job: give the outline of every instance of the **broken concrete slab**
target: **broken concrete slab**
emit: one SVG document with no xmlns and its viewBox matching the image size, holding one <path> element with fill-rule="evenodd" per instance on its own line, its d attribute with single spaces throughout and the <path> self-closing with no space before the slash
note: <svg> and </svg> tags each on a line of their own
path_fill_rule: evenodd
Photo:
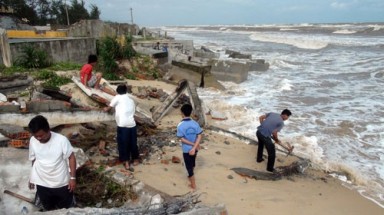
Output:
<svg viewBox="0 0 384 215">
<path fill-rule="evenodd" d="M 210 114 L 212 119 L 219 120 L 227 120 L 227 118 L 224 113 L 223 113 L 216 111 L 210 110 Z"/>
<path fill-rule="evenodd" d="M 38 112 L 38 114 L 42 115 L 47 118 L 51 125 L 73 124 L 91 122 L 113 121 L 115 119 L 114 115 L 105 112 L 100 110 L 90 110 L 88 111 L 81 111 L 69 112 L 71 111 L 65 112 L 61 111 L 49 112 Z M 0 115 L 0 121 L 5 124 L 11 124 L 20 126 L 27 127 L 30 120 L 35 117 L 37 113 L 28 113 L 24 114 L 14 113 L 4 113 Z"/>
<path fill-rule="evenodd" d="M 12 92 L 16 90 L 14 89 L 24 89 L 31 85 L 33 82 L 33 78 L 29 76 L 25 75 L 17 75 L 19 74 L 16 75 L 0 77 L 0 92 L 3 93 Z"/>
<path fill-rule="evenodd" d="M 218 62 L 216 59 L 212 65 L 211 73 L 218 79 L 216 80 L 225 81 L 229 81 L 237 83 L 239 83 L 243 82 L 247 80 L 250 64 L 244 63 L 246 62 L 227 61 L 219 60 Z"/>
</svg>

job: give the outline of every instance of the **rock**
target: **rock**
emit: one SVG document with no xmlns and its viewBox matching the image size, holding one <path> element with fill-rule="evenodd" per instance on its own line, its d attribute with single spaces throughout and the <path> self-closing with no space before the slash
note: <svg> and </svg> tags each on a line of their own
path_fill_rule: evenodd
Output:
<svg viewBox="0 0 384 215">
<path fill-rule="evenodd" d="M 227 120 L 227 118 L 224 113 L 223 113 L 216 111 L 211 111 L 213 110 L 210 111 L 211 117 L 212 119 L 219 120 Z"/>
<path fill-rule="evenodd" d="M 172 159 L 172 163 L 181 163 L 181 159 L 176 156 L 173 156 Z"/>
</svg>

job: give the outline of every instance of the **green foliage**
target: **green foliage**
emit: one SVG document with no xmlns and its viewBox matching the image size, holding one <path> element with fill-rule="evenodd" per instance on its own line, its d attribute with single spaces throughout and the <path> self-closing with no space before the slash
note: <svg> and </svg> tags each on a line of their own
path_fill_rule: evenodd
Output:
<svg viewBox="0 0 384 215">
<path fill-rule="evenodd" d="M 119 76 L 114 73 L 109 72 L 105 72 L 104 74 L 103 72 L 103 78 L 107 80 L 120 80 Z"/>
<path fill-rule="evenodd" d="M 98 52 L 101 58 L 100 64 L 104 71 L 107 73 L 115 72 L 117 70 L 118 66 L 115 60 L 119 58 L 121 56 L 120 53 L 120 48 L 118 43 L 115 38 L 110 37 L 106 37 L 99 41 L 97 46 Z"/>
<path fill-rule="evenodd" d="M 46 69 L 36 72 L 35 75 L 34 75 L 37 80 L 41 80 L 45 82 L 41 84 L 43 85 L 42 86 L 49 88 L 55 89 L 59 89 L 60 87 L 61 86 L 71 82 L 71 79 L 67 77 L 63 77 L 58 75 L 53 71 Z"/>
<path fill-rule="evenodd" d="M 159 74 L 157 70 L 153 70 L 152 72 L 151 70 L 152 76 L 154 79 L 158 79 L 159 78 Z"/>
<path fill-rule="evenodd" d="M 52 78 L 56 78 L 58 75 L 54 72 L 50 70 L 44 69 L 45 70 L 41 70 L 35 74 L 35 78 L 38 80 L 47 80 Z"/>
<path fill-rule="evenodd" d="M 14 15 L 21 20 L 23 18 L 28 20 L 28 24 L 33 25 L 45 25 L 49 23 L 52 24 L 67 25 L 69 19 L 71 24 L 79 21 L 83 19 L 98 19 L 101 13 L 97 6 L 91 3 L 90 9 L 89 13 L 85 7 L 85 0 L 70 0 L 66 1 L 60 0 L 0 0 L 0 6 L 7 8 L 12 8 L 14 11 L 13 15 Z M 68 13 L 68 19 L 66 18 Z"/>
<path fill-rule="evenodd" d="M 124 76 L 126 79 L 132 80 L 136 80 L 136 78 L 133 74 L 127 73 L 125 73 Z"/>
<path fill-rule="evenodd" d="M 93 19 L 99 19 L 99 17 L 101 13 L 97 6 L 95 4 L 91 4 L 91 8 L 90 17 L 88 18 Z"/>
<path fill-rule="evenodd" d="M 128 59 L 130 59 L 136 55 L 136 53 L 132 46 L 130 45 L 132 44 L 127 44 L 123 47 L 122 48 L 122 54 L 123 58 Z"/>
<path fill-rule="evenodd" d="M 139 71 L 139 70 L 136 66 L 132 66 L 131 69 L 133 73 L 138 73 Z"/>
<path fill-rule="evenodd" d="M 56 63 L 49 67 L 49 69 L 56 71 L 61 71 L 76 70 L 80 70 L 82 65 L 80 64 L 69 62 L 58 62 L 60 63 Z"/>
<path fill-rule="evenodd" d="M 83 0 L 71 0 L 71 5 L 68 9 L 69 20 L 71 24 L 74 23 L 75 23 L 83 19 L 89 19 L 90 16 L 88 12 L 85 8 L 85 4 Z"/>
<path fill-rule="evenodd" d="M 29 70 L 25 68 L 18 66 L 6 67 L 3 65 L 1 65 L 0 68 L 0 72 L 2 76 L 7 76 L 12 75 L 17 73 L 21 73 L 28 72 Z"/>
<path fill-rule="evenodd" d="M 131 59 L 132 57 L 136 56 L 136 53 L 132 46 L 132 40 L 133 40 L 132 36 L 128 35 L 126 35 L 125 38 L 125 44 L 122 48 L 122 54 L 123 58 L 127 59 Z"/>
<path fill-rule="evenodd" d="M 51 61 L 48 58 L 48 56 L 46 52 L 38 48 L 34 47 L 31 45 L 27 45 L 22 48 L 22 53 L 16 60 L 15 65 L 20 66 L 26 68 L 43 68 L 47 67 L 51 65 Z"/>
<path fill-rule="evenodd" d="M 49 88 L 58 89 L 60 88 L 60 86 L 64 85 L 71 82 L 71 79 L 69 78 L 56 75 L 56 76 L 49 79 L 42 84 L 42 86 Z"/>
</svg>

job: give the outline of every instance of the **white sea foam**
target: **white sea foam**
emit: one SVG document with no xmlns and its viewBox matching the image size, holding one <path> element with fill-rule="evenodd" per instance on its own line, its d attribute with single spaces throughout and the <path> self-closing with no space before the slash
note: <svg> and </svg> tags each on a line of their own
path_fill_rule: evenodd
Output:
<svg viewBox="0 0 384 215">
<path fill-rule="evenodd" d="M 356 31 L 348 30 L 339 30 L 332 32 L 335 34 L 352 34 L 356 33 Z"/>
<path fill-rule="evenodd" d="M 290 45 L 303 49 L 322 49 L 326 47 L 327 47 L 328 43 L 324 41 L 312 39 L 313 38 L 307 38 L 295 36 L 285 35 L 272 34 L 262 33 L 256 32 L 258 33 L 253 33 L 250 37 L 250 39 L 257 41 L 265 42 L 278 43 Z"/>
<path fill-rule="evenodd" d="M 338 172 L 352 182 L 351 187 L 355 186 L 362 190 L 363 195 L 379 204 L 384 205 L 383 191 L 384 187 L 384 129 L 383 116 L 384 102 L 381 87 L 383 76 L 381 50 L 379 46 L 384 43 L 384 37 L 377 32 L 371 36 L 363 36 L 355 34 L 338 34 L 333 32 L 345 29 L 359 32 L 372 30 L 374 25 L 347 24 L 329 25 L 274 25 L 269 32 L 264 25 L 262 32 L 244 34 L 236 31 L 215 33 L 201 32 L 197 38 L 198 44 L 203 45 L 214 42 L 219 50 L 232 49 L 249 53 L 256 58 L 264 58 L 271 65 L 267 72 L 260 71 L 250 72 L 247 81 L 240 84 L 220 82 L 228 89 L 222 92 L 206 89 L 199 90 L 199 95 L 209 107 L 225 114 L 228 120 L 220 121 L 233 131 L 255 139 L 255 132 L 258 125 L 257 117 L 270 111 L 278 112 L 285 108 L 290 108 L 293 114 L 280 134 L 283 141 L 293 144 L 297 155 L 310 159 L 321 169 Z M 192 39 L 197 33 L 179 32 L 186 38 Z M 304 27 L 307 31 L 280 31 L 275 29 L 299 29 Z M 228 58 L 222 50 L 220 58 L 224 59 Z M 314 34 L 308 33 L 311 29 L 315 29 Z M 305 47 L 298 49 L 292 47 Z"/>
</svg>

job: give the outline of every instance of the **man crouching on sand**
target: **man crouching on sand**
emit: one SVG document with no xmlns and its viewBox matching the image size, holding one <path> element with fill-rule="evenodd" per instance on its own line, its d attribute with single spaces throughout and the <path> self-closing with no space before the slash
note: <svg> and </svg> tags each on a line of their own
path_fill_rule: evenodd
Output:
<svg viewBox="0 0 384 215">
<path fill-rule="evenodd" d="M 194 192 L 196 189 L 196 185 L 195 181 L 194 172 L 195 163 L 199 147 L 200 147 L 200 142 L 202 138 L 202 132 L 203 132 L 201 128 L 197 122 L 190 118 L 192 111 L 192 106 L 189 104 L 184 104 L 181 108 L 181 113 L 183 118 L 181 122 L 177 125 L 177 137 L 181 138 L 180 140 L 182 144 L 182 148 L 184 161 L 188 174 L 188 178 L 190 182 L 190 186 Z"/>
</svg>

